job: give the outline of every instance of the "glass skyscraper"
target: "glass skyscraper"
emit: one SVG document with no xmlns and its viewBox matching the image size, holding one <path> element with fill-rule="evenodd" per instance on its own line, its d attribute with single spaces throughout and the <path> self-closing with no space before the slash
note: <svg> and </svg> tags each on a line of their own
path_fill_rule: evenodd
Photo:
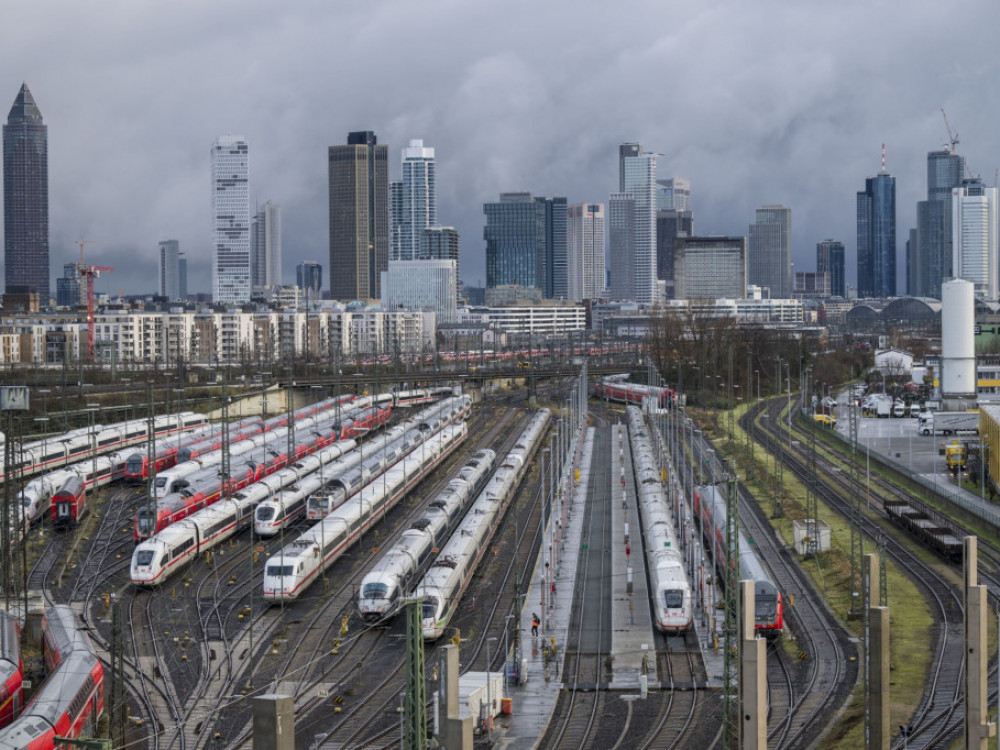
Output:
<svg viewBox="0 0 1000 750">
<path fill-rule="evenodd" d="M 212 274 L 213 302 L 240 303 L 249 301 L 251 292 L 251 273 L 250 205 L 248 175 L 248 141 L 242 136 L 225 135 L 216 141 L 211 150 L 213 239 L 212 252 Z"/>
<path fill-rule="evenodd" d="M 756 209 L 755 222 L 749 226 L 748 283 L 768 288 L 772 299 L 787 299 L 792 297 L 790 236 L 791 222 L 791 209 L 780 205 L 768 205 Z"/>
<path fill-rule="evenodd" d="M 953 275 L 952 226 L 952 189 L 962 185 L 965 169 L 964 157 L 947 148 L 927 153 L 927 200 L 918 202 L 915 243 L 911 239 L 908 260 L 908 293 L 915 296 L 922 296 L 940 299 L 942 282 Z"/>
<path fill-rule="evenodd" d="M 857 193 L 857 273 L 859 297 L 886 298 L 896 296 L 896 235 L 895 178 L 886 173 L 884 170 L 875 177 L 866 179 L 865 190 Z"/>
<path fill-rule="evenodd" d="M 15 287 L 35 287 L 42 305 L 48 305 L 50 292 L 47 139 L 47 127 L 43 122 L 41 114 L 26 84 L 22 84 L 3 128 L 3 169 L 5 286 L 8 293 Z"/>
<path fill-rule="evenodd" d="M 402 176 L 400 181 L 392 185 L 392 241 L 391 260 L 413 260 L 419 258 L 424 229 L 437 224 L 436 163 L 434 149 L 424 146 L 422 139 L 410 140 L 408 147 L 402 150 Z"/>
<path fill-rule="evenodd" d="M 827 272 L 830 277 L 830 292 L 832 296 L 846 297 L 845 274 L 845 251 L 843 243 L 830 239 L 817 243 L 816 264 L 817 273 Z"/>
<path fill-rule="evenodd" d="M 530 192 L 502 193 L 499 202 L 484 203 L 486 219 L 483 238 L 486 242 L 487 288 L 512 285 L 537 288 L 545 298 L 565 297 L 567 292 L 566 224 L 567 208 L 566 198 L 533 197 Z"/>
</svg>

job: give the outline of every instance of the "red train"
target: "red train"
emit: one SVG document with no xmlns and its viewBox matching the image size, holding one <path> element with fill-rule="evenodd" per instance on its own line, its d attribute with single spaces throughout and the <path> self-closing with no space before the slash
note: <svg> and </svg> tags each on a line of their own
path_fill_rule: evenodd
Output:
<svg viewBox="0 0 1000 750">
<path fill-rule="evenodd" d="M 644 399 L 649 398 L 656 398 L 659 408 L 669 408 L 675 402 L 675 392 L 671 389 L 619 381 L 602 380 L 594 386 L 594 397 L 608 400 L 641 406 Z"/>
<path fill-rule="evenodd" d="M 23 664 L 20 653 L 19 631 L 18 620 L 4 611 L 0 616 L 0 727 L 8 725 L 16 715 L 20 714 L 23 703 Z"/>
<path fill-rule="evenodd" d="M 338 439 L 344 440 L 358 437 L 385 424 L 391 416 L 391 406 L 387 405 L 374 406 L 364 410 L 356 417 L 347 419 L 335 425 L 334 429 Z"/>
<path fill-rule="evenodd" d="M 157 473 L 177 464 L 180 454 L 190 447 L 214 440 L 221 441 L 221 432 L 219 426 L 210 426 L 206 429 L 199 429 L 196 434 L 179 435 L 167 440 L 157 441 L 154 459 Z M 142 449 L 127 456 L 123 477 L 124 482 L 130 484 L 143 484 L 150 475 L 148 450 Z M 238 433 L 255 427 L 259 428 L 262 421 L 260 417 L 250 417 L 233 424 L 229 429 Z"/>
<path fill-rule="evenodd" d="M 91 734 L 104 709 L 103 668 L 86 633 L 78 628 L 75 612 L 69 606 L 56 606 L 48 610 L 43 621 L 43 652 L 47 663 L 52 671 L 32 701 L 14 722 L 0 732 L 0 750 L 52 750 L 56 748 L 55 737 L 75 738 L 84 733 Z"/>
<path fill-rule="evenodd" d="M 87 497 L 83 479 L 75 473 L 66 477 L 59 489 L 54 493 L 51 499 L 51 512 L 53 524 L 58 527 L 63 526 L 75 526 L 87 513 Z"/>
</svg>

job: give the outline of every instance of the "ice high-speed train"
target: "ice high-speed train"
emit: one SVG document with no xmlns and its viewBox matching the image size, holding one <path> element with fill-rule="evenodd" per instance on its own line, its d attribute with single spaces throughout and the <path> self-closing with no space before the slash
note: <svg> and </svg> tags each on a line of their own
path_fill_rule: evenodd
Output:
<svg viewBox="0 0 1000 750">
<path fill-rule="evenodd" d="M 339 471 L 339 459 L 354 450 L 356 443 L 352 440 L 337 442 L 257 482 L 234 494 L 229 502 L 218 503 L 203 509 L 157 533 L 139 544 L 133 552 L 131 567 L 131 580 L 136 585 L 151 586 L 160 584 L 197 555 L 212 548 L 250 524 L 251 517 L 258 504 L 285 493 L 304 493 L 326 481 Z"/>
<path fill-rule="evenodd" d="M 43 654 L 50 673 L 32 700 L 13 723 L 0 731 L 0 750 L 52 750 L 57 747 L 55 737 L 74 738 L 86 733 L 91 735 L 104 709 L 103 665 L 94 650 L 89 637 L 78 625 L 76 615 L 69 606 L 54 606 L 47 611 L 43 620 Z"/>
<path fill-rule="evenodd" d="M 414 588 L 417 596 L 425 597 L 422 609 L 422 629 L 424 638 L 430 640 L 439 638 L 444 632 L 509 503 L 527 468 L 528 462 L 538 446 L 549 422 L 550 414 L 546 408 L 536 413 L 518 439 L 514 448 L 508 453 L 458 527 L 432 563 L 428 571 Z"/>
<path fill-rule="evenodd" d="M 783 601 L 781 593 L 768 574 L 761 561 L 741 530 L 739 534 L 740 552 L 739 556 L 740 580 L 753 580 L 755 593 L 755 630 L 766 637 L 779 637 L 783 630 Z M 725 565 L 726 505 L 724 496 L 713 484 L 695 487 L 694 497 L 695 511 L 700 517 L 707 544 L 715 544 L 715 557 L 717 568 Z"/>
<path fill-rule="evenodd" d="M 653 612 L 657 628 L 672 634 L 691 628 L 693 618 L 692 594 L 672 522 L 670 510 L 665 497 L 655 456 L 642 413 L 638 407 L 628 406 L 627 416 L 637 497 L 643 530 L 645 550 Z"/>
<path fill-rule="evenodd" d="M 465 440 L 467 429 L 465 421 L 447 425 L 441 431 L 427 437 L 419 450 L 414 450 L 386 472 L 383 481 L 373 482 L 266 561 L 263 581 L 263 597 L 270 603 L 297 599 L 314 581 L 407 493 Z"/>
<path fill-rule="evenodd" d="M 415 580 L 424 573 L 435 549 L 443 545 L 472 502 L 483 489 L 494 467 L 496 455 L 494 451 L 487 449 L 478 452 L 468 460 L 442 492 L 429 502 L 423 516 L 412 524 L 363 579 L 358 596 L 358 608 L 365 622 L 374 622 L 394 614 Z"/>
</svg>

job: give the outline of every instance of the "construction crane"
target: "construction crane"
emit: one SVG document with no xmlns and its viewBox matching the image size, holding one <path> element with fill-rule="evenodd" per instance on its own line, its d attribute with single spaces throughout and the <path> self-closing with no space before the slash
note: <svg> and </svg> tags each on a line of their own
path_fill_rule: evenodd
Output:
<svg viewBox="0 0 1000 750">
<path fill-rule="evenodd" d="M 79 275 L 86 278 L 87 311 L 88 317 L 88 349 L 89 359 L 93 362 L 94 354 L 94 341 L 95 325 L 94 278 L 99 277 L 102 272 L 114 272 L 114 267 L 95 265 L 85 265 L 84 260 L 84 245 L 94 240 L 80 239 L 78 243 L 80 247 L 80 263 L 78 269 Z"/>
<path fill-rule="evenodd" d="M 941 111 L 949 138 L 950 148 L 950 153 L 955 155 L 956 147 L 960 141 L 957 133 L 953 134 L 944 109 L 942 107 L 940 111 Z M 949 143 L 944 145 L 948 147 Z"/>
</svg>

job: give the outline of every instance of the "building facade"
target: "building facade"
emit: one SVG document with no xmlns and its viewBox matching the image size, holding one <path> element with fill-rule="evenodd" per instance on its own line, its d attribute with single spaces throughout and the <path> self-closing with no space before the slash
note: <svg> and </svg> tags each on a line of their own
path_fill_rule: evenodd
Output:
<svg viewBox="0 0 1000 750">
<path fill-rule="evenodd" d="M 397 260 L 413 260 L 419 258 L 423 233 L 426 228 L 437 224 L 436 162 L 434 148 L 426 147 L 421 139 L 410 140 L 408 147 L 402 149 L 401 180 L 393 185 L 392 216 L 392 245 L 390 258 Z"/>
<path fill-rule="evenodd" d="M 349 132 L 346 145 L 328 147 L 330 289 L 332 298 L 342 300 L 368 299 L 373 300 L 380 298 L 380 273 L 387 269 L 389 244 L 388 154 L 386 145 L 378 145 L 376 135 L 370 131 Z"/>
<path fill-rule="evenodd" d="M 499 201 L 484 204 L 485 226 L 487 288 L 514 285 L 545 290 L 544 216 L 539 217 L 537 203 L 530 192 L 502 193 Z"/>
<path fill-rule="evenodd" d="M 689 300 L 722 298 L 745 299 L 747 295 L 747 261 L 746 238 L 718 236 L 678 238 L 675 248 L 674 276 L 675 280 L 675 298 Z"/>
<path fill-rule="evenodd" d="M 251 268 L 252 286 L 278 286 L 282 284 L 282 243 L 281 206 L 269 201 L 258 209 L 254 217 L 252 235 Z"/>
<path fill-rule="evenodd" d="M 950 148 L 927 153 L 927 200 L 917 202 L 917 224 L 915 236 L 910 239 L 910 254 L 907 258 L 907 288 L 910 295 L 940 299 L 942 282 L 953 275 L 952 224 L 952 189 L 961 186 L 965 175 L 965 159 Z"/>
<path fill-rule="evenodd" d="M 883 171 L 875 177 L 866 179 L 865 190 L 857 193 L 857 272 L 859 297 L 887 298 L 896 296 L 896 229 L 895 178 L 885 172 L 883 167 Z"/>
<path fill-rule="evenodd" d="M 251 294 L 250 222 L 249 169 L 248 143 L 244 137 L 228 135 L 218 138 L 211 149 L 213 241 L 212 250 L 212 285 L 214 302 L 238 304 L 249 301 Z"/>
<path fill-rule="evenodd" d="M 418 260 L 390 261 L 388 271 L 384 273 L 382 307 L 386 310 L 430 310 L 436 312 L 438 320 L 449 323 L 454 321 L 457 304 L 457 263 L 453 260 Z"/>
<path fill-rule="evenodd" d="M 600 297 L 605 285 L 605 230 L 604 203 L 582 203 L 567 206 L 567 299 L 576 302 Z"/>
<path fill-rule="evenodd" d="M 81 283 L 80 264 L 75 262 L 63 265 L 63 275 L 56 279 L 56 303 L 58 307 L 69 308 L 86 307 L 86 283 Z"/>
<path fill-rule="evenodd" d="M 845 274 L 846 264 L 844 246 L 842 242 L 827 239 L 817 243 L 816 258 L 816 271 L 828 273 L 830 278 L 830 296 L 846 297 Z"/>
<path fill-rule="evenodd" d="M 180 286 L 180 259 L 179 242 L 175 240 L 163 240 L 159 244 L 158 283 L 158 294 L 170 300 L 176 300 L 181 299 Z"/>
<path fill-rule="evenodd" d="M 749 225 L 748 283 L 769 289 L 771 298 L 786 299 L 791 297 L 792 282 L 791 245 L 791 208 L 779 205 L 767 205 L 756 209 L 754 223 Z"/>
<path fill-rule="evenodd" d="M 424 229 L 422 236 L 420 250 L 418 255 L 419 259 L 438 260 L 454 260 L 457 266 L 459 259 L 459 234 L 454 227 L 446 226 L 429 226 Z"/>
<path fill-rule="evenodd" d="M 620 301 L 636 301 L 634 268 L 635 264 L 634 222 L 635 218 L 634 197 L 629 193 L 613 193 L 609 196 L 608 209 L 608 230 L 607 234 L 608 252 L 607 262 L 609 295 L 612 299 Z"/>
<path fill-rule="evenodd" d="M 980 179 L 965 180 L 963 186 L 952 189 L 952 267 L 954 276 L 974 283 L 976 295 L 989 300 L 997 300 L 998 236 L 997 187 L 985 187 Z"/>
<path fill-rule="evenodd" d="M 322 266 L 316 261 L 303 261 L 296 265 L 296 283 L 299 288 L 306 292 L 309 298 L 310 302 L 315 301 L 320 299 L 322 288 Z"/>
<path fill-rule="evenodd" d="M 543 235 L 540 239 L 544 255 L 544 280 L 542 289 L 543 297 L 550 299 L 565 299 L 568 293 L 567 270 L 567 202 L 565 197 L 555 197 L 551 199 L 536 197 L 538 216 L 543 225 Z"/>
<path fill-rule="evenodd" d="M 42 116 L 27 86 L 23 84 L 13 104 L 2 132 L 3 150 L 3 184 L 5 289 L 10 293 L 12 287 L 32 287 L 38 293 L 42 305 L 48 305 L 50 295 L 47 132 Z"/>
<path fill-rule="evenodd" d="M 657 237 L 656 231 L 657 197 L 656 169 L 657 161 L 656 154 L 644 153 L 637 156 L 629 156 L 624 159 L 625 180 L 625 193 L 632 195 L 634 216 L 632 237 L 634 246 L 633 254 L 634 300 L 640 303 L 651 304 L 656 300 L 656 259 Z"/>
</svg>

